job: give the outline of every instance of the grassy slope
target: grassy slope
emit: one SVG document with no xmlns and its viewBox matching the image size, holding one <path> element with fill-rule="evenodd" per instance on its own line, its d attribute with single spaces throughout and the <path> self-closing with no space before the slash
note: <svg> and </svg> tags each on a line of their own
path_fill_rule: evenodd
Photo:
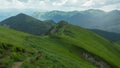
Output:
<svg viewBox="0 0 120 68">
<path fill-rule="evenodd" d="M 120 54 L 120 41 L 118 41 L 113 44 L 115 44 L 114 48 L 116 48 L 116 49 Z"/>
<path fill-rule="evenodd" d="M 14 62 L 23 62 L 22 66 L 20 67 L 24 68 L 28 67 L 29 68 L 34 68 L 38 66 L 42 67 L 43 68 L 49 68 L 47 67 L 52 68 L 81 68 L 79 67 L 86 68 L 96 68 L 95 66 L 88 62 L 69 52 L 69 50 L 68 50 L 63 47 L 59 46 L 59 44 L 53 43 L 47 39 L 45 38 L 47 37 L 40 37 L 34 36 L 20 32 L 12 30 L 2 27 L 0 27 L 0 40 L 1 44 L 0 48 L 0 52 L 2 55 L 0 61 L 0 66 L 9 65 L 6 67 L 11 67 Z M 36 60 L 36 57 L 40 55 L 42 54 L 40 53 L 43 53 L 42 57 Z M 3 46 L 3 42 L 4 44 L 6 46 Z M 5 48 L 8 47 L 10 48 Z"/>
<path fill-rule="evenodd" d="M 48 36 L 40 37 L 27 34 L 21 32 L 13 31 L 15 30 L 10 30 L 6 28 L 0 27 L 0 39 L 1 43 L 8 43 L 5 45 L 9 44 L 13 45 L 12 48 L 13 49 L 9 51 L 10 53 L 9 57 L 4 56 L 4 58 L 0 60 L 6 64 L 13 65 L 12 64 L 13 62 L 22 61 L 23 63 L 21 67 L 36 68 L 34 67 L 39 66 L 45 68 L 77 68 L 96 68 L 94 65 L 83 59 L 79 56 L 79 52 L 77 49 L 78 47 L 82 48 L 91 53 L 100 57 L 111 64 L 112 65 L 117 67 L 120 68 L 120 61 L 118 53 L 114 48 L 112 48 L 113 45 L 103 38 L 102 38 L 95 34 L 89 31 L 76 26 L 71 25 L 66 23 L 59 23 L 59 24 L 53 32 L 52 31 L 50 36 Z M 6 51 L 4 51 L 5 48 L 1 48 L 4 52 L 5 55 Z M 15 48 L 19 48 L 26 51 L 22 51 Z M 41 55 L 43 56 L 40 58 L 35 58 L 38 57 Z M 10 60 L 7 62 L 6 62 L 6 58 Z M 20 55 L 19 57 L 15 54 L 19 54 Z M 2 45 L 4 44 L 0 44 Z M 24 62 L 23 60 L 24 58 Z M 18 53 L 19 52 L 21 53 Z M 10 63 L 11 61 L 11 64 Z"/>
<path fill-rule="evenodd" d="M 64 34 L 61 34 L 61 37 L 60 34 L 56 36 L 59 36 L 63 39 L 60 41 L 65 42 L 63 41 L 68 41 L 70 45 L 71 44 L 75 44 L 75 45 L 83 48 L 92 53 L 94 53 L 94 54 L 99 56 L 114 66 L 120 67 L 120 63 L 119 60 L 120 62 L 119 56 L 120 58 L 119 52 L 115 50 L 116 49 L 112 46 L 114 45 L 112 44 L 103 38 L 102 38 L 95 34 L 87 30 L 83 29 L 82 29 L 79 27 L 78 27 L 71 25 L 67 24 L 65 27 L 61 25 L 62 29 L 60 28 L 61 29 L 57 30 L 57 32 L 61 32 L 61 33 L 63 32 Z M 64 35 L 65 33 L 67 35 Z M 59 25 L 58 27 L 60 27 Z"/>
</svg>

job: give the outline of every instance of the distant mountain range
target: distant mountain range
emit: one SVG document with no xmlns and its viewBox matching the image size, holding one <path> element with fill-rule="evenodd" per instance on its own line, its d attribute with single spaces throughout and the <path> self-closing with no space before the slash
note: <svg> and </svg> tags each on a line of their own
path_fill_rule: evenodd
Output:
<svg viewBox="0 0 120 68">
<path fill-rule="evenodd" d="M 52 20 L 56 22 L 58 22 L 62 20 L 66 21 L 72 24 L 80 26 L 85 28 L 94 29 L 105 30 L 103 31 L 113 32 L 120 33 L 120 28 L 119 30 L 120 24 L 119 25 L 120 21 L 120 11 L 118 10 L 114 10 L 109 12 L 105 12 L 101 10 L 89 9 L 91 10 L 79 11 L 71 11 L 67 12 L 63 11 L 58 11 L 42 12 L 38 12 L 30 11 L 32 12 L 24 11 L 24 12 L 31 16 L 33 16 L 33 17 L 43 21 L 46 20 Z M 15 15 L 19 13 L 18 11 L 10 11 L 8 12 L 0 11 L 1 15 L 0 13 L 0 21 L 1 21 L 11 16 Z"/>
<path fill-rule="evenodd" d="M 98 29 L 106 31 L 120 33 L 120 27 L 119 29 L 120 25 L 120 11 L 118 10 L 114 10 L 109 12 L 105 12 L 101 10 L 97 10 L 91 9 L 90 10 L 82 11 L 72 11 L 70 12 L 58 11 L 42 12 L 35 12 L 30 16 L 32 16 L 38 19 L 45 20 L 52 20 L 56 22 L 58 22 L 62 20 L 66 21 L 72 24 L 80 26 L 85 28 L 94 29 Z"/>
</svg>

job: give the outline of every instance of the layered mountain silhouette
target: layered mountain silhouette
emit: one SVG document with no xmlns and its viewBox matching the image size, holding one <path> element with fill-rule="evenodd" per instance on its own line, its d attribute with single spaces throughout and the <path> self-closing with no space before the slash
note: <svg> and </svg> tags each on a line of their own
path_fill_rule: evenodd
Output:
<svg viewBox="0 0 120 68">
<path fill-rule="evenodd" d="M 53 27 L 54 25 L 55 24 L 49 21 L 41 21 L 32 17 L 22 13 L 21 13 L 15 16 L 13 16 L 9 18 L 4 20 L 5 21 L 0 22 L 0 23 L 2 26 L 6 26 L 6 27 L 21 31 L 26 32 L 31 34 L 40 35 L 44 34 L 49 31 L 49 29 Z"/>
<path fill-rule="evenodd" d="M 98 29 L 106 31 L 120 33 L 120 27 L 119 29 L 120 25 L 120 11 L 118 10 L 114 10 L 109 12 L 105 12 L 101 10 L 97 10 L 91 9 L 90 10 L 82 11 L 72 11 L 70 12 L 58 11 L 42 12 L 34 12 L 32 15 L 33 17 L 44 20 L 52 20 L 56 22 L 58 22 L 62 20 L 66 21 L 72 24 L 81 26 L 82 27 L 92 29 Z"/>
</svg>

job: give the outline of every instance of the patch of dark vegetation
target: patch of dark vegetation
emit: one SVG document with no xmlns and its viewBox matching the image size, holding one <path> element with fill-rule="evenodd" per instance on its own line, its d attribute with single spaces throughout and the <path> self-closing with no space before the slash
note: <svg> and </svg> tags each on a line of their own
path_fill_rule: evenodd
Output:
<svg viewBox="0 0 120 68">
<path fill-rule="evenodd" d="M 0 63 L 0 68 L 6 68 L 6 65 L 4 63 Z"/>
<path fill-rule="evenodd" d="M 24 57 L 24 53 L 27 51 L 23 48 L 14 46 L 15 45 L 4 43 L 5 42 L 1 42 L 0 45 L 0 55 L 1 59 L 2 57 L 6 58 L 10 58 L 15 61 L 22 61 L 25 56 Z M 2 63 L 1 63 L 2 65 L 4 64 Z"/>
<path fill-rule="evenodd" d="M 4 43 L 1 43 L 0 46 L 1 49 L 9 50 L 12 46 L 13 48 L 13 45 Z"/>
</svg>

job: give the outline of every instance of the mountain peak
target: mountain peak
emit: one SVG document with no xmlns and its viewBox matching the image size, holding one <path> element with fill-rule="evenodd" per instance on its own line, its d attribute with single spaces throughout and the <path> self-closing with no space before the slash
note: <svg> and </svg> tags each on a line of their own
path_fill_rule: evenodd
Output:
<svg viewBox="0 0 120 68">
<path fill-rule="evenodd" d="M 53 27 L 54 23 L 50 22 L 47 22 L 41 21 L 37 19 L 23 13 L 21 13 L 15 16 L 9 17 L 11 18 L 6 19 L 3 21 L 1 23 L 2 26 L 6 25 L 10 27 L 9 28 L 15 29 L 16 30 L 21 31 L 32 34 L 37 35 L 41 35 L 46 33 L 46 31 L 47 33 L 49 29 Z"/>
<path fill-rule="evenodd" d="M 29 21 L 40 22 L 41 22 L 41 21 L 33 17 L 23 13 L 19 13 L 18 15 L 14 16 L 13 15 L 13 20 L 14 18 L 17 22 L 20 21 L 22 22 L 25 21 L 23 22 L 27 21 L 25 22 Z"/>
<path fill-rule="evenodd" d="M 19 13 L 19 14 L 15 16 L 21 16 L 19 17 L 24 16 L 30 16 L 23 13 Z"/>
<path fill-rule="evenodd" d="M 25 15 L 27 14 L 21 13 L 17 14 L 20 15 Z"/>
</svg>

